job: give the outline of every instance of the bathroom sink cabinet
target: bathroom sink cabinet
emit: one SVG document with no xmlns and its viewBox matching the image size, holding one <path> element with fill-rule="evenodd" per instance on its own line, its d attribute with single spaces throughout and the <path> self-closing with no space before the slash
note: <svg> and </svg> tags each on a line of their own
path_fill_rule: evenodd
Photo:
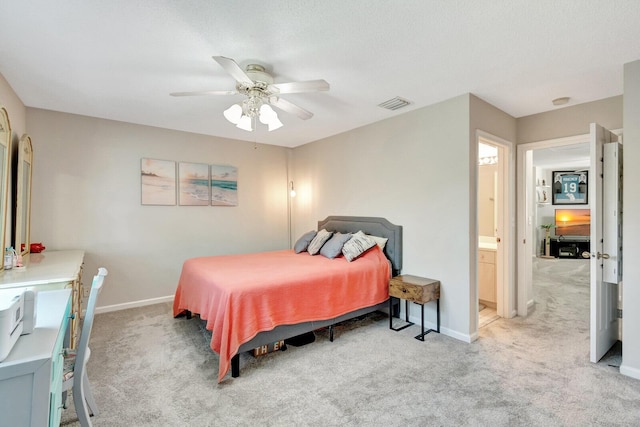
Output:
<svg viewBox="0 0 640 427">
<path fill-rule="evenodd" d="M 495 261 L 496 257 L 496 250 L 479 249 L 479 256 L 478 277 L 479 285 L 479 302 L 491 308 L 496 308 L 496 265 Z"/>
</svg>

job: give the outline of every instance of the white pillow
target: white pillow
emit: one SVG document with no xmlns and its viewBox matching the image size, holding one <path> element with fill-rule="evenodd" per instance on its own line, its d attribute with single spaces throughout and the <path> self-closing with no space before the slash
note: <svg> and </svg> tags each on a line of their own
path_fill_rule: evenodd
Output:
<svg viewBox="0 0 640 427">
<path fill-rule="evenodd" d="M 388 240 L 388 238 L 385 238 L 377 236 L 369 235 L 365 235 L 369 238 L 375 241 L 375 243 L 379 246 L 382 251 L 384 251 L 384 249 Z"/>
<path fill-rule="evenodd" d="M 321 229 L 316 235 L 310 243 L 307 249 L 310 255 L 314 255 L 318 254 L 320 250 L 327 240 L 331 237 L 333 233 L 326 230 L 327 229 Z"/>
<path fill-rule="evenodd" d="M 365 252 L 376 245 L 375 241 L 371 239 L 361 231 L 358 231 L 344 245 L 342 249 L 342 252 L 346 260 L 350 262 L 356 259 Z"/>
</svg>

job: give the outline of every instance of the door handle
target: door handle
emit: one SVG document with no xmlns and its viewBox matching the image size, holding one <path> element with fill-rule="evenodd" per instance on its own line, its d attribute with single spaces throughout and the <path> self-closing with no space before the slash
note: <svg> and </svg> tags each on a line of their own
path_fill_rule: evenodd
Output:
<svg viewBox="0 0 640 427">
<path fill-rule="evenodd" d="M 609 254 L 597 252 L 597 259 L 609 259 L 610 257 L 610 255 Z"/>
</svg>

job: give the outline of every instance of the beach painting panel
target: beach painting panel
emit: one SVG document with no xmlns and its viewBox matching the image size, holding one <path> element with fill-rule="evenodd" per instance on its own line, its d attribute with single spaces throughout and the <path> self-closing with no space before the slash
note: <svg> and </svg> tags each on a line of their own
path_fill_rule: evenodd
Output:
<svg viewBox="0 0 640 427">
<path fill-rule="evenodd" d="M 141 201 L 142 205 L 165 205 L 167 206 L 176 205 L 176 161 L 159 160 L 146 158 L 141 158 Z"/>
<path fill-rule="evenodd" d="M 179 165 L 179 205 L 184 206 L 209 206 L 209 168 L 207 164 L 180 162 Z"/>
<path fill-rule="evenodd" d="M 238 206 L 237 186 L 238 172 L 236 167 L 227 165 L 211 165 L 211 178 L 210 182 L 211 188 L 211 206 Z"/>
</svg>

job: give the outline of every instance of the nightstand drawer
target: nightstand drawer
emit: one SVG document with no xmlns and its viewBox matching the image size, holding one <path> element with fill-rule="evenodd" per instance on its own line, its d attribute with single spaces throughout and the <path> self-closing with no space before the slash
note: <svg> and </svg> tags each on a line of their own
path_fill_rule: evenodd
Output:
<svg viewBox="0 0 640 427">
<path fill-rule="evenodd" d="M 402 275 L 390 278 L 389 289 L 390 296 L 403 299 L 421 304 L 434 300 L 440 299 L 440 282 L 437 280 L 429 279 L 408 275 Z"/>
</svg>

